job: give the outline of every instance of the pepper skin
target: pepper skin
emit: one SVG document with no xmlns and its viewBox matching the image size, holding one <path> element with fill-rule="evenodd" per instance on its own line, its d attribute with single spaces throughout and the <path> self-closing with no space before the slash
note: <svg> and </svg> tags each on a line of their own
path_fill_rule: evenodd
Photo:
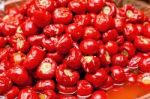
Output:
<svg viewBox="0 0 150 99">
<path fill-rule="evenodd" d="M 24 60 L 23 65 L 25 68 L 30 70 L 35 68 L 40 64 L 43 59 L 45 55 L 45 54 L 44 50 L 37 46 L 32 46 L 32 47 L 27 55 L 26 59 Z"/>
<path fill-rule="evenodd" d="M 59 84 L 66 86 L 72 86 L 76 84 L 80 77 L 79 73 L 77 71 L 67 68 L 67 65 L 63 64 L 59 66 L 56 71 L 56 79 Z"/>
<path fill-rule="evenodd" d="M 19 92 L 18 99 L 40 99 L 37 93 L 31 88 L 25 88 L 23 89 Z"/>
<path fill-rule="evenodd" d="M 102 86 L 107 80 L 108 75 L 105 70 L 101 68 L 102 69 L 98 69 L 94 74 L 91 74 L 87 73 L 85 77 L 86 80 L 90 82 L 93 86 L 97 88 L 98 87 Z"/>
<path fill-rule="evenodd" d="M 139 50 L 143 52 L 149 52 L 150 50 L 150 38 L 149 38 L 142 36 L 137 36 L 134 41 L 134 46 Z"/>
<path fill-rule="evenodd" d="M 54 23 L 61 24 L 69 24 L 71 22 L 72 18 L 73 17 L 71 12 L 68 8 L 62 7 L 60 8 L 58 8 L 54 10 L 53 15 L 53 19 Z"/>
<path fill-rule="evenodd" d="M 52 59 L 50 58 L 45 58 L 38 67 L 36 71 L 36 76 L 40 79 L 51 79 L 56 76 L 55 75 L 55 74 L 57 66 L 56 62 Z"/>
<path fill-rule="evenodd" d="M 27 71 L 23 68 L 19 66 L 14 66 L 16 67 L 13 67 L 7 70 L 6 75 L 7 73 L 7 75 L 12 81 L 14 83 L 21 86 L 25 86 L 30 79 Z"/>
<path fill-rule="evenodd" d="M 11 81 L 8 77 L 2 76 L 0 76 L 0 83 L 1 81 L 0 86 L 0 94 L 3 94 L 10 90 L 12 86 L 12 82 Z"/>
</svg>

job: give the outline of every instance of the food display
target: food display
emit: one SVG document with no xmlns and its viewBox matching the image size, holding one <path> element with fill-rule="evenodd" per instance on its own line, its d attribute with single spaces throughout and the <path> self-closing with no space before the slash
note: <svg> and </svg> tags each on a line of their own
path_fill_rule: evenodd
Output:
<svg viewBox="0 0 150 99">
<path fill-rule="evenodd" d="M 144 15 L 142 11 L 138 10 L 131 5 L 126 5 L 122 7 L 117 7 L 113 0 L 27 0 L 18 8 L 12 8 L 5 11 L 5 15 L 0 17 L 0 99 L 23 99 L 118 99 L 110 96 L 114 93 L 110 90 L 117 90 L 125 86 L 128 88 L 133 89 L 137 88 L 146 93 L 150 93 L 150 18 Z M 123 99 L 120 95 L 120 99 Z"/>
</svg>

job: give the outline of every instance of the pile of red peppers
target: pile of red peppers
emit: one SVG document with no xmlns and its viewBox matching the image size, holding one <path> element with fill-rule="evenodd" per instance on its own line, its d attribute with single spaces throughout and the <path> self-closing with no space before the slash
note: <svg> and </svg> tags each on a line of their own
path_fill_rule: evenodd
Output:
<svg viewBox="0 0 150 99">
<path fill-rule="evenodd" d="M 1 99 L 74 99 L 108 99 L 107 91 L 116 86 L 122 86 L 128 83 L 138 83 L 141 87 L 150 88 L 150 18 L 146 17 L 143 12 L 136 9 L 131 5 L 126 5 L 120 8 L 118 8 L 112 0 L 28 0 L 19 8 L 8 9 L 5 16 L 0 18 L 0 91 Z"/>
</svg>

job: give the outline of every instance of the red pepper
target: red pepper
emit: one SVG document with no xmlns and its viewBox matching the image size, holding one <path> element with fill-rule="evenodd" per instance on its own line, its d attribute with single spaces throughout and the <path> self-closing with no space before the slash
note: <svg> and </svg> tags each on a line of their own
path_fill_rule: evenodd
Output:
<svg viewBox="0 0 150 99">
<path fill-rule="evenodd" d="M 27 55 L 26 59 L 24 60 L 23 65 L 25 68 L 31 70 L 29 69 L 34 69 L 35 68 L 40 64 L 43 59 L 45 55 L 45 54 L 44 50 L 37 46 L 33 46 L 30 50 L 28 54 Z"/>
<path fill-rule="evenodd" d="M 36 76 L 40 79 L 51 79 L 55 77 L 55 74 L 57 66 L 56 62 L 52 59 L 50 58 L 45 58 L 41 63 L 37 69 L 36 72 Z"/>
<path fill-rule="evenodd" d="M 29 97 L 33 99 L 39 99 L 39 97 L 37 93 L 31 88 L 25 88 L 23 89 L 19 92 L 18 99 L 25 99 Z"/>
</svg>

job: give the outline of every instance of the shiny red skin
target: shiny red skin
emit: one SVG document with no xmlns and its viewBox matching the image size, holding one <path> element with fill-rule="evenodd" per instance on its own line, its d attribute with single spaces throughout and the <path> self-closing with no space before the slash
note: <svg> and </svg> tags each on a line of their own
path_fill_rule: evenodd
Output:
<svg viewBox="0 0 150 99">
<path fill-rule="evenodd" d="M 35 5 L 30 5 L 27 10 L 26 12 L 28 16 L 31 16 L 29 17 L 33 16 L 34 13 L 37 9 Z"/>
<path fill-rule="evenodd" d="M 65 34 L 63 35 L 62 35 L 58 41 L 57 46 L 56 44 L 56 48 L 58 52 L 58 53 L 63 54 L 65 54 L 69 52 L 72 47 L 73 42 L 71 37 L 69 35 Z"/>
<path fill-rule="evenodd" d="M 64 7 L 68 6 L 68 4 L 70 0 L 57 0 L 57 6 L 60 7 Z"/>
<path fill-rule="evenodd" d="M 71 0 L 68 4 L 69 9 L 73 12 L 77 14 L 81 14 L 85 13 L 87 5 L 86 3 L 81 0 Z"/>
<path fill-rule="evenodd" d="M 23 89 L 19 92 L 18 99 L 40 99 L 37 93 L 31 88 L 25 88 Z"/>
<path fill-rule="evenodd" d="M 56 79 L 59 84 L 66 86 L 74 86 L 76 84 L 80 77 L 79 73 L 77 71 L 67 68 L 67 65 L 63 64 L 62 64 L 57 68 L 56 73 Z"/>
<path fill-rule="evenodd" d="M 101 65 L 104 66 L 108 66 L 111 62 L 111 57 L 109 53 L 106 49 L 104 45 L 101 45 L 99 48 L 99 57 L 101 61 Z"/>
<path fill-rule="evenodd" d="M 12 82 L 11 81 L 8 77 L 2 76 L 0 76 L 0 83 L 1 81 L 0 88 L 0 94 L 3 94 L 7 92 L 8 90 L 9 92 L 9 90 L 12 86 Z"/>
<path fill-rule="evenodd" d="M 88 14 L 91 18 L 90 26 L 91 24 L 93 26 L 95 18 L 96 18 L 96 14 L 94 13 L 88 13 Z"/>
<path fill-rule="evenodd" d="M 56 53 L 49 53 L 48 52 L 47 57 L 51 58 L 55 61 L 56 61 L 57 64 L 60 64 L 63 60 L 64 56 L 63 55 L 58 53 L 59 52 L 54 52 Z"/>
<path fill-rule="evenodd" d="M 119 66 L 113 66 L 112 68 L 111 66 L 111 71 L 113 79 L 114 79 L 114 83 L 117 84 L 122 84 L 126 82 L 126 76 L 124 72 L 123 68 L 122 68 Z"/>
<path fill-rule="evenodd" d="M 16 34 L 11 37 L 10 37 L 9 41 L 10 43 L 16 51 L 27 52 L 30 46 L 29 43 L 23 35 L 23 34 L 16 33 Z"/>
<path fill-rule="evenodd" d="M 150 89 L 150 83 L 147 83 L 145 82 L 146 80 L 149 81 L 150 73 L 141 73 L 143 74 L 139 74 L 137 78 L 137 81 L 141 88 L 146 89 Z"/>
<path fill-rule="evenodd" d="M 97 30 L 101 32 L 105 32 L 110 29 L 114 26 L 114 21 L 112 17 L 110 16 L 108 16 L 104 14 L 98 14 L 95 19 L 94 22 L 94 26 Z"/>
<path fill-rule="evenodd" d="M 26 58 L 23 63 L 23 65 L 26 69 L 30 70 L 35 68 L 40 64 L 43 59 L 45 55 L 45 54 L 44 50 L 37 46 L 32 46 L 32 47 L 28 53 Z"/>
<path fill-rule="evenodd" d="M 106 43 L 105 46 L 106 49 L 110 55 L 114 55 L 117 54 L 117 53 L 119 49 L 119 48 L 116 42 L 112 41 L 110 41 Z"/>
<path fill-rule="evenodd" d="M 115 29 L 119 32 L 117 33 L 122 33 L 124 28 L 126 24 L 125 19 L 117 18 L 114 19 Z"/>
<path fill-rule="evenodd" d="M 8 77 L 12 80 L 12 82 L 20 86 L 25 86 L 30 78 L 29 77 L 28 72 L 23 68 L 19 66 L 14 66 L 16 67 L 13 67 L 9 69 L 8 69 L 6 73 Z"/>
<path fill-rule="evenodd" d="M 35 35 L 28 37 L 28 43 L 29 41 L 30 45 L 35 46 L 41 46 L 42 44 L 42 38 L 43 40 L 46 36 L 43 34 L 38 34 L 40 35 Z"/>
<path fill-rule="evenodd" d="M 112 65 L 118 65 L 116 66 L 126 67 L 128 62 L 128 58 L 124 55 L 120 54 L 115 54 L 112 58 Z"/>
<path fill-rule="evenodd" d="M 116 5 L 114 3 L 106 2 L 105 1 L 105 6 L 103 7 L 102 12 L 103 13 L 109 16 L 115 17 L 116 15 Z"/>
<path fill-rule="evenodd" d="M 139 68 L 139 65 L 138 65 L 140 61 L 143 57 L 142 55 L 138 54 L 134 56 L 133 56 L 128 63 L 128 67 L 131 69 L 135 69 Z"/>
<path fill-rule="evenodd" d="M 58 84 L 57 83 L 57 88 L 59 92 L 60 93 L 65 95 L 74 94 L 76 93 L 77 89 L 77 87 L 75 86 L 68 86 L 70 87 L 66 86 L 68 87 Z"/>
<path fill-rule="evenodd" d="M 136 24 L 136 28 L 138 29 L 139 34 L 144 34 L 144 30 L 145 31 L 144 29 L 146 29 L 143 25 L 144 24 Z M 145 34 L 145 36 L 146 36 L 146 35 Z"/>
<path fill-rule="evenodd" d="M 95 91 L 92 95 L 90 99 L 108 99 L 108 97 L 106 93 L 106 92 L 100 90 L 96 90 L 98 91 Z"/>
<path fill-rule="evenodd" d="M 101 86 L 107 81 L 108 75 L 105 70 L 101 68 L 102 69 L 98 69 L 94 74 L 89 74 L 88 72 L 85 76 L 85 79 L 89 82 L 95 87 L 96 87 L 96 88 Z"/>
<path fill-rule="evenodd" d="M 1 66 L 0 69 L 0 74 L 1 72 L 0 76 L 7 73 L 5 72 L 7 71 L 4 71 L 9 69 L 13 66 L 13 62 L 12 64 L 11 61 L 7 59 L 3 59 L 2 61 L 1 59 L 0 66 Z M 15 64 L 15 66 L 16 66 L 16 65 Z"/>
<path fill-rule="evenodd" d="M 113 87 L 114 81 L 112 77 L 110 76 L 108 76 L 107 81 L 106 80 L 105 84 L 103 84 L 100 88 L 100 89 L 105 90 L 106 90 L 106 91 L 111 89 Z"/>
<path fill-rule="evenodd" d="M 68 8 L 62 7 L 60 8 L 58 8 L 54 10 L 53 15 L 53 22 L 57 24 L 69 24 L 71 22 L 72 18 L 73 17 L 71 12 Z"/>
<path fill-rule="evenodd" d="M 42 40 L 42 47 L 44 48 L 49 52 L 56 52 L 56 45 L 58 41 L 58 38 L 57 38 L 52 37 L 48 39 L 44 38 Z"/>
<path fill-rule="evenodd" d="M 82 66 L 85 72 L 90 73 L 94 73 L 99 69 L 100 65 L 100 59 L 98 57 L 94 56 L 83 56 L 81 60 Z"/>
<path fill-rule="evenodd" d="M 83 39 L 90 39 L 99 40 L 101 38 L 101 34 L 93 27 L 91 26 L 86 27 L 84 28 L 84 32 Z"/>
<path fill-rule="evenodd" d="M 7 67 L 10 67 L 10 64 L 6 59 L 5 59 L 1 61 L 0 64 L 0 78 L 2 76 L 6 76 L 7 63 L 8 62 L 9 64 L 8 63 L 9 66 Z"/>
<path fill-rule="evenodd" d="M 15 65 L 13 66 L 20 65 L 21 65 L 25 59 L 26 57 L 26 55 L 25 54 L 20 52 L 18 52 L 10 54 L 9 59 L 10 63 L 13 64 Z"/>
<path fill-rule="evenodd" d="M 21 26 L 21 32 L 22 32 L 24 36 L 32 36 L 36 34 L 37 34 L 38 30 L 37 26 L 34 24 L 33 20 L 29 18 L 30 19 L 25 20 L 21 25 L 20 28 Z"/>
<path fill-rule="evenodd" d="M 140 60 L 138 64 L 139 68 L 142 72 L 150 72 L 150 57 L 148 56 L 146 56 L 144 57 Z"/>
<path fill-rule="evenodd" d="M 119 46 L 123 44 L 125 41 L 125 40 L 124 36 L 120 35 L 122 36 L 118 36 L 116 41 Z"/>
<path fill-rule="evenodd" d="M 4 47 L 8 41 L 7 38 L 8 37 L 0 37 L 0 48 Z"/>
<path fill-rule="evenodd" d="M 9 50 L 5 48 L 1 48 L 0 51 L 0 60 L 5 59 L 7 59 L 10 51 Z"/>
<path fill-rule="evenodd" d="M 9 24 L 5 23 L 2 28 L 4 29 L 2 31 L 3 35 L 8 36 L 14 35 L 17 29 L 17 26 L 16 26 Z"/>
<path fill-rule="evenodd" d="M 66 33 L 70 35 L 71 35 L 71 36 L 74 41 L 78 41 L 79 40 L 83 37 L 83 33 L 84 31 L 83 27 L 78 25 L 79 24 L 74 23 L 69 25 L 66 27 Z"/>
<path fill-rule="evenodd" d="M 87 8 L 88 12 L 97 13 L 101 10 L 104 5 L 104 1 L 102 0 L 88 0 Z"/>
<path fill-rule="evenodd" d="M 51 37 L 58 36 L 62 35 L 65 30 L 65 25 L 61 24 L 49 24 L 51 25 L 46 25 L 48 26 L 44 27 L 43 32 L 46 36 Z"/>
<path fill-rule="evenodd" d="M 80 46 L 79 46 L 82 53 L 86 55 L 93 55 L 98 53 L 99 46 L 98 45 L 97 41 L 92 39 L 87 39 L 83 40 L 80 44 Z"/>
<path fill-rule="evenodd" d="M 87 14 L 83 14 L 79 15 L 75 15 L 73 19 L 73 22 L 79 25 L 83 26 L 87 26 L 91 24 L 91 17 Z"/>
<path fill-rule="evenodd" d="M 56 76 L 55 75 L 55 74 L 57 66 L 56 62 L 52 59 L 50 58 L 45 58 L 38 67 L 36 71 L 36 76 L 40 79 L 51 79 Z"/>
<path fill-rule="evenodd" d="M 4 95 L 8 98 L 6 99 L 12 99 L 17 97 L 19 93 L 19 88 L 15 86 L 14 86 Z"/>
<path fill-rule="evenodd" d="M 54 90 L 55 88 L 55 84 L 53 80 L 40 80 L 36 83 L 35 88 L 37 91 L 51 90 Z"/>
<path fill-rule="evenodd" d="M 52 90 L 44 90 L 42 94 L 42 95 L 46 95 L 46 99 L 57 99 L 57 97 L 56 93 Z"/>
<path fill-rule="evenodd" d="M 48 11 L 42 10 L 35 10 L 33 14 L 33 17 L 32 18 L 34 23 L 39 27 L 44 27 L 50 23 L 51 21 L 52 16 L 51 15 Z"/>
<path fill-rule="evenodd" d="M 142 36 L 137 36 L 134 41 L 134 46 L 139 50 L 143 52 L 149 52 L 150 50 L 150 38 L 149 38 Z"/>
<path fill-rule="evenodd" d="M 92 94 L 93 88 L 93 87 L 88 81 L 84 80 L 80 80 L 77 84 L 77 95 L 82 96 L 87 96 L 91 94 Z"/>
<path fill-rule="evenodd" d="M 127 19 L 125 20 L 128 22 L 134 22 L 134 23 L 138 21 L 141 22 L 145 21 L 144 20 L 144 13 L 142 11 L 138 11 L 134 6 L 130 5 L 127 5 L 123 7 L 123 9 L 126 13 L 125 14 Z"/>
<path fill-rule="evenodd" d="M 70 68 L 75 69 L 79 69 L 81 66 L 81 61 L 82 55 L 80 50 L 76 48 L 72 48 L 69 53 L 67 57 L 65 58 L 65 62 Z"/>
<path fill-rule="evenodd" d="M 16 14 L 16 16 L 7 15 L 4 17 L 3 17 L 2 21 L 3 19 L 2 28 L 2 34 L 6 36 L 11 36 L 15 34 L 18 26 L 21 22 L 22 18 L 21 20 L 22 16 L 20 18 L 18 15 L 18 18 Z"/>
<path fill-rule="evenodd" d="M 78 99 L 76 96 L 72 95 L 66 95 L 58 94 L 58 99 Z"/>
<path fill-rule="evenodd" d="M 143 31 L 142 32 L 143 36 L 150 38 L 150 24 L 145 24 L 143 27 Z"/>
<path fill-rule="evenodd" d="M 106 42 L 111 41 L 116 41 L 118 36 L 118 31 L 117 33 L 116 29 L 111 29 L 113 30 L 108 30 L 107 32 L 103 33 L 102 38 L 104 43 L 105 42 L 106 44 Z"/>
<path fill-rule="evenodd" d="M 127 40 L 129 41 L 133 41 L 136 37 L 137 36 L 139 35 L 137 27 L 133 24 L 129 23 L 128 25 L 127 23 L 124 29 L 124 34 Z"/>
<path fill-rule="evenodd" d="M 125 42 L 119 49 L 122 54 L 130 58 L 134 56 L 135 54 L 136 49 L 135 48 L 133 44 L 129 42 Z"/>
<path fill-rule="evenodd" d="M 56 1 L 52 0 L 35 0 L 34 3 L 35 1 L 35 6 L 39 9 L 48 10 L 46 11 L 53 12 L 56 7 Z"/>
<path fill-rule="evenodd" d="M 133 73 L 130 73 L 126 75 L 127 81 L 130 83 L 136 83 L 137 81 L 137 75 Z"/>
</svg>

